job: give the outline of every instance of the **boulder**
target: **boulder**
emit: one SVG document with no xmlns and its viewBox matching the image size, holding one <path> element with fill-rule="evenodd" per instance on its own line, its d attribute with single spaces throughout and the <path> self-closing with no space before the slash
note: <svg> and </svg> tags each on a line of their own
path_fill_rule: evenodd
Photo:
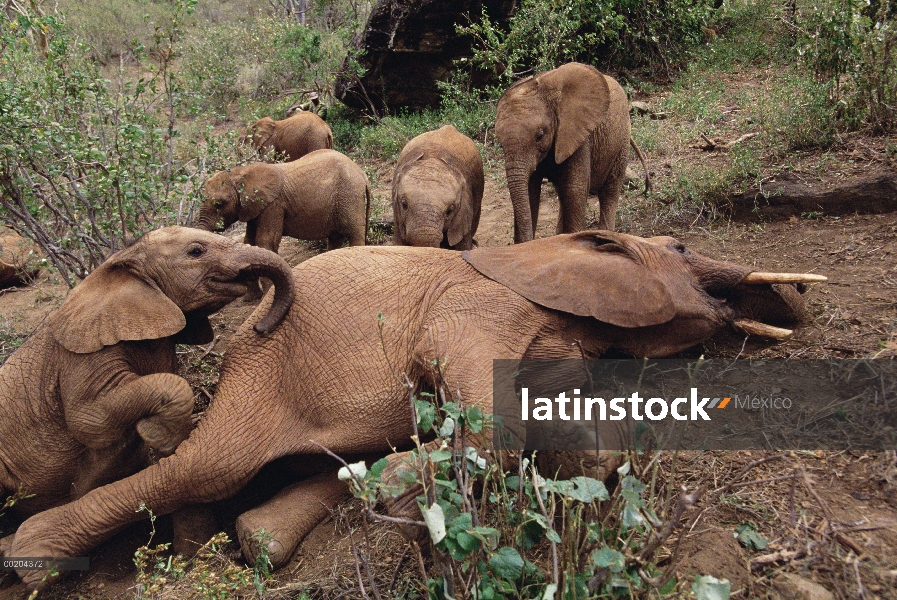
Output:
<svg viewBox="0 0 897 600">
<path fill-rule="evenodd" d="M 515 6 L 515 0 L 379 0 L 373 8 L 364 32 L 352 43 L 362 54 L 356 59 L 365 72 L 360 78 L 353 74 L 348 61 L 344 64 L 334 86 L 334 96 L 349 107 L 369 111 L 372 105 L 379 112 L 388 109 L 394 111 L 400 108 L 422 108 L 438 106 L 441 97 L 436 82 L 447 80 L 456 58 L 471 57 L 471 40 L 456 33 L 456 24 L 468 24 L 467 15 L 475 20 L 480 18 L 484 7 L 491 20 L 505 27 Z"/>
</svg>

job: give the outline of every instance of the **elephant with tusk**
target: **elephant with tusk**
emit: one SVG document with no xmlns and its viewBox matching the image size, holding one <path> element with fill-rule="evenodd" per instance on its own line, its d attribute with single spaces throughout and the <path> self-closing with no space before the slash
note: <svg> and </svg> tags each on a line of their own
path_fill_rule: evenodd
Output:
<svg viewBox="0 0 897 600">
<path fill-rule="evenodd" d="M 346 457 L 381 455 L 413 434 L 403 373 L 418 390 L 434 389 L 433 361 L 443 365 L 438 377 L 466 403 L 491 412 L 493 358 L 530 359 L 597 358 L 614 349 L 638 357 L 663 357 L 703 342 L 730 324 L 759 322 L 779 326 L 798 322 L 803 314 L 803 298 L 793 283 L 781 284 L 778 275 L 751 276 L 752 268 L 704 257 L 669 237 L 645 239 L 607 231 L 583 231 L 501 248 L 480 248 L 464 252 L 412 247 L 355 247 L 322 254 L 293 269 L 296 295 L 281 327 L 261 338 L 251 327 L 272 309 L 270 293 L 231 341 L 213 402 L 195 431 L 171 456 L 126 479 L 98 488 L 71 503 L 40 513 L 21 525 L 11 551 L 18 556 L 80 556 L 140 516 L 134 511 L 142 502 L 157 515 L 234 495 L 266 464 L 283 457 L 297 457 L 305 468 L 319 473 L 285 488 L 267 502 L 241 515 L 236 525 L 245 556 L 252 559 L 257 551 L 252 535 L 263 527 L 270 535 L 267 548 L 274 567 L 284 566 L 303 537 L 349 492 L 325 457 L 321 446 Z M 401 517 L 415 517 L 417 489 L 387 506 Z M 611 456 L 599 455 L 598 474 L 605 477 L 613 466 Z M 40 586 L 41 573 L 19 572 L 31 585 Z M 789 281 L 815 281 L 817 277 L 796 276 Z M 394 454 L 389 469 L 403 456 Z"/>
<path fill-rule="evenodd" d="M 186 380 L 177 375 L 175 344 L 204 344 L 214 340 L 208 316 L 245 293 L 249 284 L 262 275 L 275 281 L 277 300 L 257 323 L 253 336 L 273 330 L 292 304 L 293 280 L 287 264 L 277 254 L 211 233 L 184 227 L 170 227 L 150 232 L 126 248 L 112 255 L 70 292 L 63 304 L 0 366 L 0 499 L 21 491 L 30 496 L 15 503 L 12 512 L 24 517 L 75 500 L 97 487 L 134 473 L 149 464 L 151 451 L 163 456 L 170 455 L 192 430 L 193 393 Z M 6 553 L 10 540 L 0 541 L 0 555 Z"/>
</svg>

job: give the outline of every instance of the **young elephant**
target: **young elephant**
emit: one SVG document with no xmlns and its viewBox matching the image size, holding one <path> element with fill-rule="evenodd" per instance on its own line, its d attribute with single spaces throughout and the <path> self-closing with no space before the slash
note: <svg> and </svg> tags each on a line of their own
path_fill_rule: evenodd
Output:
<svg viewBox="0 0 897 600">
<path fill-rule="evenodd" d="M 270 294 L 231 340 L 214 400 L 196 429 L 172 456 L 124 480 L 99 488 L 73 503 L 34 516 L 20 527 L 12 551 L 15 556 L 80 556 L 127 524 L 146 517 L 134 511 L 143 502 L 158 516 L 188 505 L 231 497 L 266 464 L 280 457 L 298 456 L 306 467 L 318 466 L 322 473 L 287 487 L 267 503 L 240 516 L 237 526 L 245 554 L 251 558 L 257 549 L 251 535 L 262 527 L 270 534 L 269 556 L 275 566 L 283 566 L 301 540 L 349 490 L 326 465 L 320 444 L 345 457 L 386 452 L 413 434 L 403 373 L 416 387 L 433 389 L 433 361 L 440 359 L 444 384 L 467 403 L 491 412 L 493 358 L 598 358 L 613 348 L 638 357 L 662 357 L 700 343 L 730 324 L 775 336 L 791 333 L 747 320 L 756 317 L 777 323 L 794 322 L 802 315 L 803 301 L 795 287 L 774 282 L 818 280 L 811 277 L 753 273 L 750 267 L 712 260 L 688 251 L 673 238 L 644 239 L 605 231 L 585 231 L 503 248 L 480 248 L 462 253 L 430 248 L 390 247 L 352 248 L 320 255 L 295 267 L 296 297 L 283 325 L 266 337 L 255 336 L 250 325 L 269 310 Z M 30 584 L 38 586 L 42 573 L 20 571 Z M 418 490 L 411 490 L 409 505 L 416 510 Z"/>
<path fill-rule="evenodd" d="M 457 250 L 472 249 L 480 215 L 484 184 L 484 171 L 479 151 L 473 141 L 449 124 L 437 130 L 421 134 L 408 142 L 400 154 L 393 179 L 392 200 L 395 218 L 394 243 L 400 245 L 439 247 Z"/>
<path fill-rule="evenodd" d="M 346 239 L 352 247 L 365 244 L 370 203 L 370 192 L 367 178 L 362 169 L 346 156 L 333 150 L 318 150 L 293 162 L 278 164 L 255 163 L 215 174 L 204 186 L 204 199 L 196 226 L 207 231 L 221 231 L 238 220 L 247 223 L 245 243 L 277 252 L 282 235 L 305 240 L 328 239 L 328 250 L 341 247 Z"/>
<path fill-rule="evenodd" d="M 584 64 L 569 63 L 551 71 L 541 73 L 517 82 L 508 89 L 498 103 L 495 128 L 496 138 L 504 149 L 507 180 L 514 212 L 514 242 L 518 243 L 532 239 L 536 229 L 542 181 L 545 177 L 555 185 L 559 199 L 560 211 L 557 233 L 569 233 L 585 229 L 588 194 L 598 194 L 600 201 L 599 229 L 614 230 L 618 202 L 626 169 L 629 145 L 635 149 L 644 167 L 644 158 L 632 139 L 628 104 L 625 92 L 615 80 Z M 650 186 L 646 174 L 646 189 Z"/>
<path fill-rule="evenodd" d="M 251 143 L 261 156 L 265 156 L 271 150 L 286 156 L 289 161 L 294 161 L 316 150 L 333 148 L 333 138 L 331 129 L 324 120 L 312 112 L 301 111 L 283 120 L 276 121 L 270 117 L 265 117 L 255 122 L 249 129 L 244 141 Z"/>
<path fill-rule="evenodd" d="M 278 299 L 259 325 L 259 331 L 270 331 L 284 315 L 292 300 L 292 281 L 288 265 L 273 252 L 246 246 L 217 235 L 185 227 L 171 227 L 154 231 L 109 258 L 70 292 L 65 301 L 0 368 L 0 499 L 20 490 L 33 496 L 17 502 L 11 510 L 25 517 L 78 498 L 92 489 L 128 475 L 149 464 L 148 448 L 168 456 L 192 429 L 193 394 L 187 381 L 177 375 L 176 343 L 198 344 L 212 342 L 213 334 L 207 317 L 244 293 L 248 283 L 261 274 L 276 281 Z"/>
</svg>

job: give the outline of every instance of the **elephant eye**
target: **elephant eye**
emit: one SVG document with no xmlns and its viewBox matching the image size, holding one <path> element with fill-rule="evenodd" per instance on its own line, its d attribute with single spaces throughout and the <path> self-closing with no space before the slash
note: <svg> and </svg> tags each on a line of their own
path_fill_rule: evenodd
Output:
<svg viewBox="0 0 897 600">
<path fill-rule="evenodd" d="M 403 210 L 407 210 L 408 206 L 407 200 L 403 198 L 401 201 L 401 207 Z"/>
<path fill-rule="evenodd" d="M 685 245 L 680 243 L 675 246 L 676 251 L 682 254 L 689 254 L 689 252 L 686 248 Z"/>
<path fill-rule="evenodd" d="M 201 246 L 197 245 L 191 247 L 187 252 L 188 256 L 195 258 L 202 256 L 205 252 L 205 248 Z"/>
<path fill-rule="evenodd" d="M 537 131 L 536 138 L 537 140 L 541 140 L 544 136 L 545 135 L 545 131 L 544 129 L 540 129 Z"/>
<path fill-rule="evenodd" d="M 446 213 L 447 215 L 451 215 L 454 211 L 454 205 L 450 205 L 447 210 Z"/>
</svg>

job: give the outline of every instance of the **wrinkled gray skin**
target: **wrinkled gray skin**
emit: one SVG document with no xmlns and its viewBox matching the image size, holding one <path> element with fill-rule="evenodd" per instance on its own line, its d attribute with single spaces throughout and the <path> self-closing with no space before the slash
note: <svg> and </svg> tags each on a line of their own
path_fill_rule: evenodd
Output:
<svg viewBox="0 0 897 600">
<path fill-rule="evenodd" d="M 556 233 L 569 233 L 585 229 L 587 222 L 587 201 L 589 194 L 596 194 L 600 201 L 599 229 L 614 230 L 617 207 L 625 173 L 631 136 L 629 109 L 625 92 L 615 80 L 584 64 L 569 63 L 556 69 L 521 80 L 510 87 L 498 102 L 495 129 L 496 137 L 504 151 L 507 181 L 514 212 L 514 242 L 519 243 L 533 239 L 537 224 L 542 181 L 546 178 L 555 186 L 559 199 L 559 218 Z"/>
<path fill-rule="evenodd" d="M 483 166 L 479 151 L 473 141 L 450 125 L 419 135 L 406 144 L 399 157 L 393 179 L 392 200 L 395 219 L 394 244 L 401 245 L 437 247 L 458 250 L 467 250 L 473 248 L 474 236 L 479 222 L 484 184 Z"/>
<path fill-rule="evenodd" d="M 0 499 L 21 490 L 34 496 L 20 501 L 10 510 L 24 517 L 76 499 L 99 486 L 132 474 L 149 464 L 149 448 L 163 456 L 171 454 L 192 428 L 193 393 L 187 381 L 177 375 L 176 343 L 198 344 L 212 342 L 213 334 L 207 317 L 247 291 L 247 283 L 262 274 L 277 282 L 279 300 L 264 319 L 263 328 L 270 329 L 291 303 L 292 281 L 287 264 L 275 254 L 207 232 L 181 227 L 170 227 L 148 233 L 132 245 L 109 258 L 70 292 L 65 301 L 0 368 Z"/>
<path fill-rule="evenodd" d="M 270 293 L 232 339 L 222 369 L 216 394 L 199 426 L 173 455 L 130 477 L 95 490 L 72 503 L 35 515 L 20 527 L 12 552 L 18 556 L 81 556 L 127 524 L 146 517 L 134 511 L 143 502 L 158 516 L 192 504 L 227 498 L 241 489 L 264 465 L 280 457 L 295 456 L 309 468 L 327 466 L 318 443 L 347 458 L 387 452 L 413 435 L 406 388 L 396 373 L 405 374 L 418 389 L 433 389 L 433 360 L 442 360 L 445 385 L 469 404 L 491 412 L 493 358 L 597 358 L 613 348 L 638 357 L 663 357 L 704 341 L 737 318 L 754 316 L 777 322 L 799 320 L 804 301 L 793 286 L 748 285 L 741 283 L 752 268 L 713 260 L 690 252 L 672 238 L 643 239 L 611 232 L 585 231 L 503 248 L 479 248 L 465 253 L 399 246 L 350 248 L 318 255 L 293 269 L 297 296 L 281 326 L 265 337 L 255 335 L 250 326 L 269 309 Z M 251 535 L 262 527 L 273 536 L 267 547 L 275 567 L 285 564 L 302 538 L 349 492 L 332 467 L 280 491 L 271 501 L 242 515 L 236 524 L 245 554 L 251 559 L 256 551 Z M 417 489 L 386 504 L 395 515 L 415 517 Z M 383 478 L 394 478 L 402 454 L 392 456 Z M 602 452 L 599 477 L 618 464 Z M 20 572 L 32 586 L 40 585 L 41 573 Z M 746 290 L 752 301 L 746 311 L 739 299 Z"/>
<path fill-rule="evenodd" d="M 301 111 L 285 119 L 276 121 L 270 117 L 265 117 L 256 121 L 249 129 L 249 133 L 241 140 L 252 145 L 262 157 L 272 150 L 279 154 L 285 155 L 288 161 L 294 161 L 316 150 L 333 148 L 332 131 L 325 121 L 312 112 Z"/>
</svg>

